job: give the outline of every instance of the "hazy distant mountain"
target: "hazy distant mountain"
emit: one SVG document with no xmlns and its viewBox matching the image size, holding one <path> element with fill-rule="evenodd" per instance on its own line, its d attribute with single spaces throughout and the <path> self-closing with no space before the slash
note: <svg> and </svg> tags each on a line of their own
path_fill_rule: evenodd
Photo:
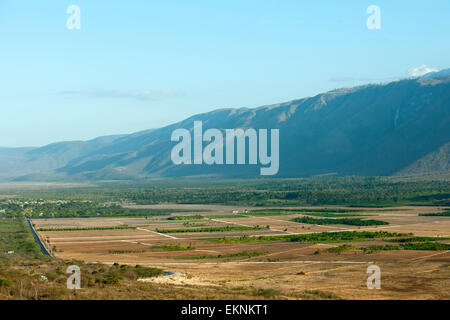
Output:
<svg viewBox="0 0 450 320">
<path fill-rule="evenodd" d="M 0 178 L 39 179 L 65 177 L 99 179 L 129 179 L 145 177 L 214 175 L 227 176 L 259 176 L 259 166 L 173 165 L 170 158 L 171 149 L 176 143 L 170 141 L 172 131 L 179 127 L 192 130 L 194 120 L 203 120 L 203 130 L 211 128 L 225 129 L 232 128 L 276 128 L 280 130 L 280 165 L 279 176 L 307 176 L 320 174 L 359 175 L 389 175 L 404 173 L 449 171 L 450 133 L 450 79 L 444 71 L 416 79 L 404 80 L 381 85 L 371 85 L 333 91 L 308 98 L 252 109 L 223 109 L 197 115 L 170 126 L 128 135 L 105 137 L 85 142 L 64 142 L 33 149 L 0 149 Z"/>
</svg>

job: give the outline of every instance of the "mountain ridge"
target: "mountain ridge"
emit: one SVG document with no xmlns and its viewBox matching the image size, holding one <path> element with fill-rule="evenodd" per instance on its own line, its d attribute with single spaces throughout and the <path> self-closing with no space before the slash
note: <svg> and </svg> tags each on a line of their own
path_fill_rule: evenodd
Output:
<svg viewBox="0 0 450 320">
<path fill-rule="evenodd" d="M 439 150 L 450 141 L 450 77 L 442 76 L 442 72 L 432 76 L 403 80 L 382 84 L 375 84 L 334 90 L 311 97 L 254 108 L 223 108 L 192 116 L 184 120 L 161 128 L 147 130 L 125 135 L 104 136 L 87 141 L 59 142 L 29 150 L 6 151 L 0 148 L 0 178 L 20 180 L 35 179 L 39 177 L 93 179 L 137 179 L 151 177 L 211 176 L 250 177 L 258 175 L 259 166 L 173 165 L 170 158 L 170 152 L 175 143 L 170 141 L 172 131 L 179 128 L 192 130 L 194 121 L 202 121 L 204 130 L 211 128 L 225 129 L 238 128 L 276 128 L 280 130 L 280 177 L 298 177 L 332 173 L 342 175 L 394 175 L 412 171 L 422 173 L 429 168 L 448 170 L 448 166 L 429 166 L 423 162 L 436 160 L 427 156 Z M 444 148 L 439 157 L 440 161 L 447 161 L 442 152 L 448 152 L 449 148 Z M 414 166 L 419 160 L 423 164 Z"/>
</svg>

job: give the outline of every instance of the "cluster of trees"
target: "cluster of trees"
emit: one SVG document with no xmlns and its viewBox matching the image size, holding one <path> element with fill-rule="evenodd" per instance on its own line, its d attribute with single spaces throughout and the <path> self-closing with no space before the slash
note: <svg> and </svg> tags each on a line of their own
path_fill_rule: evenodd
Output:
<svg viewBox="0 0 450 320">
<path fill-rule="evenodd" d="M 216 232 L 237 231 L 258 230 L 265 229 L 258 226 L 253 227 L 237 226 L 227 226 L 223 227 L 215 227 L 197 228 L 175 229 L 165 229 L 161 230 L 156 228 L 156 232 L 163 233 L 188 233 L 209 232 Z"/>
<path fill-rule="evenodd" d="M 336 218 L 332 219 L 328 218 L 322 218 L 318 219 L 309 217 L 299 217 L 301 218 L 296 218 L 289 220 L 293 222 L 308 224 L 325 225 L 342 225 L 363 226 L 386 225 L 390 224 L 384 221 L 376 220 L 365 220 L 357 218 Z"/>
<path fill-rule="evenodd" d="M 315 251 L 314 254 L 320 254 L 324 252 L 327 253 L 333 253 L 340 254 L 344 252 L 345 251 L 357 249 L 359 249 L 355 247 L 350 245 L 345 244 L 339 246 Z"/>
<path fill-rule="evenodd" d="M 104 202 L 113 203 L 130 202 L 141 204 L 176 203 L 248 205 L 259 206 L 308 205 L 337 205 L 379 207 L 402 205 L 407 204 L 450 205 L 450 181 L 446 179 L 418 179 L 395 177 L 316 177 L 305 179 L 216 180 L 212 182 L 201 180 L 173 180 L 125 183 L 100 183 L 98 187 L 25 191 L 20 193 L 23 199 L 69 200 L 66 204 L 51 204 L 31 205 L 33 216 L 42 212 L 47 217 L 57 213 L 63 216 L 72 216 L 115 215 L 145 216 L 168 212 L 168 210 L 141 210 L 125 209 L 115 205 L 103 206 Z M 13 213 L 23 209 L 19 205 L 2 203 L 0 209 L 6 208 Z"/>
<path fill-rule="evenodd" d="M 413 234 L 384 232 L 386 231 L 373 232 L 363 231 L 365 232 L 349 231 L 343 231 L 341 232 L 329 232 L 306 234 L 294 235 L 260 236 L 254 237 L 244 236 L 237 238 L 228 237 L 204 239 L 214 242 L 225 243 L 238 243 L 255 242 L 278 241 L 283 241 L 307 243 L 331 243 L 336 242 L 359 241 L 387 238 L 411 236 Z"/>
<path fill-rule="evenodd" d="M 450 250 L 450 244 L 441 243 L 433 242 L 425 242 L 423 243 L 408 243 L 397 245 L 378 245 L 360 248 L 358 248 L 362 250 L 367 253 L 368 252 L 391 250 L 429 250 L 433 251 Z"/>
<path fill-rule="evenodd" d="M 126 254 L 139 253 L 143 253 L 147 250 L 108 250 L 109 255 L 110 254 L 115 254 L 113 255 L 120 254 Z"/>
<path fill-rule="evenodd" d="M 86 281 L 88 287 L 94 286 L 99 284 L 108 285 L 116 285 L 122 280 L 126 279 L 135 280 L 139 278 L 147 278 L 154 277 L 162 275 L 164 271 L 158 268 L 144 267 L 137 265 L 134 267 L 126 265 L 120 265 L 117 263 L 115 263 L 107 270 L 103 267 L 92 272 L 91 274 L 92 276 L 83 275 L 82 280 Z"/>
<path fill-rule="evenodd" d="M 365 212 L 365 210 L 349 209 L 335 209 L 323 208 L 311 209 L 307 208 L 309 209 L 267 209 L 253 210 L 249 212 L 248 213 L 248 214 L 271 213 L 287 213 L 291 214 L 304 213 L 329 213 L 333 214 L 346 213 L 352 213 Z"/>
<path fill-rule="evenodd" d="M 124 216 L 141 217 L 158 216 L 167 215 L 178 210 L 159 209 L 145 210 L 124 208 L 120 205 L 107 203 L 109 204 L 92 201 L 87 201 L 69 200 L 71 201 L 51 202 L 45 202 L 23 201 L 19 203 L 6 203 L 0 204 L 0 209 L 5 209 L 5 214 L 9 216 L 24 213 L 29 217 L 36 218 L 69 217 L 97 217 L 95 216 L 108 217 Z"/>
<path fill-rule="evenodd" d="M 442 212 L 436 213 L 424 213 L 418 215 L 420 216 L 449 216 L 450 218 L 450 210 L 447 210 Z"/>
<path fill-rule="evenodd" d="M 365 247 L 356 247 L 349 245 L 345 244 L 337 247 L 329 248 L 315 251 L 315 254 L 319 254 L 323 252 L 330 253 L 335 253 L 340 254 L 345 251 L 350 250 L 361 250 L 365 253 L 372 253 L 376 251 L 404 250 L 430 250 L 434 251 L 449 250 L 450 248 L 450 244 L 446 244 L 433 242 L 425 242 L 423 243 L 405 243 L 398 245 L 376 245 Z"/>
<path fill-rule="evenodd" d="M 387 206 L 408 203 L 438 204 L 444 199 L 450 199 L 450 182 L 443 180 L 409 180 L 397 178 L 361 177 L 324 177 L 322 178 L 300 179 L 254 180 L 238 183 L 231 182 L 227 184 L 221 183 L 188 187 L 170 187 L 146 189 L 142 188 L 134 192 L 129 190 L 126 198 L 141 204 L 166 202 L 187 203 L 217 203 L 262 205 L 303 204 L 315 205 L 332 204 L 342 205 L 353 204 L 361 204 L 369 206 Z"/>
<path fill-rule="evenodd" d="M 407 238 L 403 238 L 389 239 L 385 241 L 400 243 L 405 243 L 424 242 L 430 242 L 446 240 L 450 240 L 450 238 L 446 237 L 411 237 Z"/>
<path fill-rule="evenodd" d="M 164 244 L 160 245 L 157 245 L 152 247 L 151 249 L 153 250 L 172 251 L 186 251 L 195 250 L 195 246 L 194 248 L 190 243 L 188 246 L 184 246 L 177 244 Z"/>
<path fill-rule="evenodd" d="M 87 217 L 100 216 L 104 217 L 113 216 L 155 216 L 168 214 L 168 211 L 155 211 L 131 209 L 124 208 L 116 204 L 106 205 L 94 202 L 88 202 L 72 201 L 68 203 L 60 205 L 56 205 L 52 203 L 34 208 L 33 212 L 43 213 L 42 217 L 56 216 L 59 217 Z"/>
<path fill-rule="evenodd" d="M 25 192 L 20 193 L 26 198 L 44 199 L 91 200 L 95 202 L 117 202 L 128 201 L 140 204 L 175 203 L 197 203 L 240 204 L 266 206 L 281 205 L 344 205 L 373 206 L 380 207 L 414 203 L 440 205 L 450 204 L 450 180 L 432 177 L 419 179 L 396 177 L 332 177 L 328 176 L 303 179 L 277 179 L 217 180 L 210 182 L 203 180 L 188 180 L 184 179 L 126 183 L 100 183 L 98 187 L 44 190 Z"/>
<path fill-rule="evenodd" d="M 135 229 L 137 228 L 133 226 L 121 225 L 123 226 L 105 227 L 91 227 L 71 228 L 40 228 L 36 231 L 41 231 L 45 232 L 52 231 L 80 231 L 109 230 L 114 230 L 131 229 Z"/>
<path fill-rule="evenodd" d="M 195 215 L 191 216 L 177 216 L 169 217 L 168 220 L 199 220 L 204 219 L 204 216 L 200 215 Z"/>
<path fill-rule="evenodd" d="M 274 209 L 254 210 L 247 213 L 245 215 L 262 216 L 290 215 L 298 214 L 315 216 L 322 217 L 346 217 L 359 216 L 363 216 L 366 214 L 361 214 L 358 212 L 370 212 L 366 210 L 342 209 L 325 209 L 319 208 L 321 209 Z"/>
</svg>

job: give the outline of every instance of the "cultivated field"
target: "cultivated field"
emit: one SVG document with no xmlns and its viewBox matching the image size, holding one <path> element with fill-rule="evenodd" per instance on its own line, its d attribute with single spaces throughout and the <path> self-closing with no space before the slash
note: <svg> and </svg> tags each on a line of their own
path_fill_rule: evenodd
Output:
<svg viewBox="0 0 450 320">
<path fill-rule="evenodd" d="M 382 299 L 450 299 L 450 251 L 446 248 L 450 243 L 450 217 L 422 216 L 418 214 L 442 212 L 446 208 L 426 207 L 404 207 L 392 209 L 327 207 L 299 207 L 283 208 L 283 213 L 269 208 L 264 209 L 207 205 L 174 205 L 136 206 L 132 209 L 175 209 L 192 210 L 192 212 L 175 213 L 162 216 L 142 218 L 67 218 L 35 219 L 31 221 L 55 256 L 64 259 L 73 259 L 110 264 L 114 263 L 160 267 L 174 274 L 143 280 L 189 287 L 226 287 L 237 292 L 243 288 L 254 288 L 271 297 L 294 299 L 311 298 Z M 338 234 L 345 231 L 390 232 L 387 236 L 355 240 L 294 241 L 280 237 L 307 236 L 317 233 Z M 444 249 L 422 250 L 418 248 L 399 250 L 367 250 L 372 246 L 399 245 L 388 240 L 414 237 L 439 237 L 426 242 L 444 244 Z M 350 218 L 378 220 L 390 223 L 385 225 L 365 226 L 330 224 L 295 223 L 292 219 L 305 217 L 320 219 L 349 214 L 341 211 L 351 210 Z M 380 266 L 382 274 L 382 290 L 368 290 L 366 284 L 368 266 L 373 264 Z M 343 244 L 350 247 L 339 251 Z"/>
</svg>

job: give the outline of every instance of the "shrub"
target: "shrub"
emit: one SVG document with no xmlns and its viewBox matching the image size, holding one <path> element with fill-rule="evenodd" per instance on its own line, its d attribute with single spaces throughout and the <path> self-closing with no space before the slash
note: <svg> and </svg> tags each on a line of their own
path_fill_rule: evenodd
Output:
<svg viewBox="0 0 450 320">
<path fill-rule="evenodd" d="M 109 284 L 111 285 L 114 284 L 118 284 L 120 280 L 121 280 L 124 278 L 123 276 L 120 272 L 116 271 L 112 271 L 108 273 L 107 273 L 103 279 L 103 281 L 101 281 L 105 284 Z"/>
<path fill-rule="evenodd" d="M 11 281 L 9 280 L 0 278 L 0 287 L 10 287 L 11 285 Z"/>
<path fill-rule="evenodd" d="M 134 271 L 139 278 L 147 278 L 159 276 L 163 274 L 163 272 L 162 270 L 157 268 L 143 267 L 136 265 L 136 268 L 135 266 Z"/>
</svg>

